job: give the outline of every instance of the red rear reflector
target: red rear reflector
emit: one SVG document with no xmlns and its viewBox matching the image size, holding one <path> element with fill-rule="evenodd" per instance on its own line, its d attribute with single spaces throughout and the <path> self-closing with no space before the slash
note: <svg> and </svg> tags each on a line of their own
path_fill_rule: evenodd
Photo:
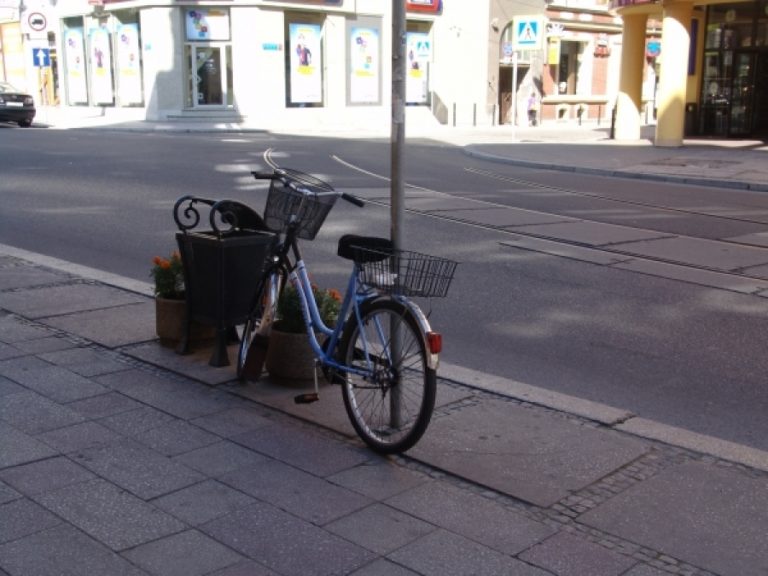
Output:
<svg viewBox="0 0 768 576">
<path fill-rule="evenodd" d="M 442 334 L 435 332 L 427 332 L 427 341 L 429 349 L 432 354 L 439 354 L 442 349 Z"/>
</svg>

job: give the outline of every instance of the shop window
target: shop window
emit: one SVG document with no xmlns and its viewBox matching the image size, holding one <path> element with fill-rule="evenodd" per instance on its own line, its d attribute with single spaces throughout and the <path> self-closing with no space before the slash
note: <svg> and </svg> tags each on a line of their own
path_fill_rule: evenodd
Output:
<svg viewBox="0 0 768 576">
<path fill-rule="evenodd" d="M 129 11 L 117 11 L 108 15 L 67 18 L 63 20 L 63 82 L 66 88 L 67 105 L 108 105 L 131 106 L 144 104 L 141 66 L 140 33 L 136 13 Z"/>
<path fill-rule="evenodd" d="M 768 46 L 768 0 L 762 0 L 759 5 L 757 13 L 757 24 L 756 41 L 755 45 L 758 47 L 764 47 Z"/>
<path fill-rule="evenodd" d="M 112 43 L 111 35 L 106 21 L 102 21 L 88 31 L 88 55 L 90 79 L 90 89 L 91 103 L 99 105 L 114 105 L 114 85 Z"/>
<path fill-rule="evenodd" d="M 83 22 L 82 18 L 64 20 L 63 42 L 64 50 L 64 63 L 65 71 L 64 78 L 68 105 L 88 104 L 88 93 Z"/>
<path fill-rule="evenodd" d="M 117 83 L 117 94 L 119 103 L 125 106 L 143 104 L 140 39 L 139 34 L 139 27 L 137 23 L 119 23 L 116 29 L 116 61 Z"/>
<path fill-rule="evenodd" d="M 381 23 L 379 19 L 360 18 L 354 21 L 348 21 L 347 34 L 349 50 L 348 57 L 348 103 L 353 105 L 358 104 L 380 104 L 382 88 L 381 81 L 382 70 L 381 61 Z"/>
<path fill-rule="evenodd" d="M 320 107 L 324 105 L 323 60 L 323 22 L 312 16 L 296 15 L 287 15 L 286 19 L 287 27 L 286 79 L 288 84 L 286 88 L 286 106 L 291 107 Z"/>
<path fill-rule="evenodd" d="M 432 48 L 431 29 L 429 23 L 417 22 L 408 22 L 406 30 L 406 48 L 407 66 L 406 89 L 406 104 L 413 105 L 428 105 L 430 101 L 430 66 L 432 59 Z"/>
</svg>

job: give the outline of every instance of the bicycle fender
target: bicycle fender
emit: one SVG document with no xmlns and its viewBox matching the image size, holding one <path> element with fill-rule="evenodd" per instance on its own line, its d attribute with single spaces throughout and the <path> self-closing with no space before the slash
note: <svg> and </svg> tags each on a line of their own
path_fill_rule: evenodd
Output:
<svg viewBox="0 0 768 576">
<path fill-rule="evenodd" d="M 422 340 L 425 348 L 428 367 L 433 370 L 437 370 L 439 363 L 439 354 L 431 354 L 429 345 L 426 339 L 426 335 L 432 331 L 428 319 L 419 306 L 414 302 L 407 299 L 398 299 L 398 301 L 405 305 L 411 312 L 419 325 Z"/>
<path fill-rule="evenodd" d="M 426 337 L 427 333 L 431 332 L 431 327 L 426 316 L 418 305 L 414 302 L 408 299 L 383 295 L 377 295 L 365 300 L 366 304 L 376 301 L 393 299 L 402 304 L 411 312 L 418 325 L 421 338 L 426 352 L 427 368 L 437 371 L 439 363 L 439 355 L 431 353 Z"/>
</svg>

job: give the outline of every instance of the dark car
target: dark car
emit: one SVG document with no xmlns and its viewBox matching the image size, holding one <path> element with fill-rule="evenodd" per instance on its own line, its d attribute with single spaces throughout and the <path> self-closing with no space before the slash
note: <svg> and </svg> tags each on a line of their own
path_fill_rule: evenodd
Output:
<svg viewBox="0 0 768 576">
<path fill-rule="evenodd" d="M 0 82 L 0 121 L 11 122 L 15 122 L 22 127 L 30 127 L 35 116 L 36 111 L 33 97 L 14 88 L 12 85 L 5 82 Z"/>
</svg>

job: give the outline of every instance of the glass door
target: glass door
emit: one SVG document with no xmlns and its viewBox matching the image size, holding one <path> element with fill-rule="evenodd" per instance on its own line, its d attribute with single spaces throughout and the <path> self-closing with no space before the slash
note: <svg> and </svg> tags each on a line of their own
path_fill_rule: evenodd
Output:
<svg viewBox="0 0 768 576">
<path fill-rule="evenodd" d="M 711 136 L 716 135 L 723 136 L 727 135 L 727 122 L 731 82 L 733 51 L 721 52 L 711 51 L 704 54 L 704 70 L 701 99 L 701 115 L 700 134 Z"/>
<path fill-rule="evenodd" d="M 202 44 L 193 44 L 188 46 L 189 77 L 190 81 L 189 86 L 192 107 L 217 106 L 222 106 L 228 103 L 228 81 L 229 73 L 228 50 L 221 46 Z"/>
<path fill-rule="evenodd" d="M 763 51 L 756 55 L 754 94 L 754 112 L 753 119 L 752 134 L 764 138 L 768 138 L 768 51 Z"/>
<path fill-rule="evenodd" d="M 730 120 L 730 134 L 742 136 L 752 133 L 752 122 L 754 103 L 754 93 L 755 79 L 754 75 L 756 54 L 752 52 L 737 52 L 735 56 L 733 86 L 731 93 Z"/>
</svg>

